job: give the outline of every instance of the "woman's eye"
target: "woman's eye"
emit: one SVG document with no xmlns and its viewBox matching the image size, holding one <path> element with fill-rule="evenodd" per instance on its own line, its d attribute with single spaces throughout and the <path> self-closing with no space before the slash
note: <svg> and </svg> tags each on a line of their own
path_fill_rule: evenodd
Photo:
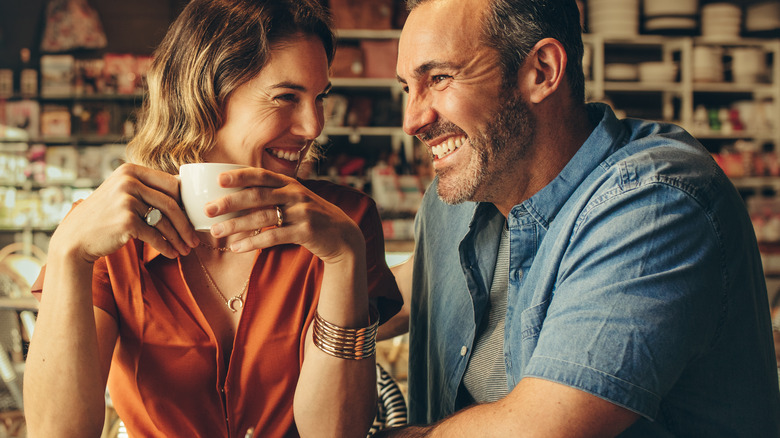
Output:
<svg viewBox="0 0 780 438">
<path fill-rule="evenodd" d="M 283 101 L 288 102 L 293 102 L 297 101 L 297 96 L 294 94 L 284 94 L 275 97 L 275 100 Z"/>
</svg>

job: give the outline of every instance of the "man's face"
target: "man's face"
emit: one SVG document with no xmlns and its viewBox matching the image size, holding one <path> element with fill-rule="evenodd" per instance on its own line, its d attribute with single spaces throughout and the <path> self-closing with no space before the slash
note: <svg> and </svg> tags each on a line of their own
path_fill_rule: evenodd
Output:
<svg viewBox="0 0 780 438">
<path fill-rule="evenodd" d="M 506 174 L 523 154 L 533 137 L 532 118 L 524 101 L 514 89 L 504 87 L 497 52 L 481 43 L 480 19 L 488 0 L 433 0 L 414 9 L 406 21 L 399 44 L 397 74 L 409 96 L 404 121 L 404 129 L 408 134 L 417 136 L 428 146 L 432 156 L 434 168 L 439 178 L 439 195 L 445 202 L 456 203 L 467 201 L 496 201 L 501 195 L 501 186 L 511 182 Z"/>
</svg>

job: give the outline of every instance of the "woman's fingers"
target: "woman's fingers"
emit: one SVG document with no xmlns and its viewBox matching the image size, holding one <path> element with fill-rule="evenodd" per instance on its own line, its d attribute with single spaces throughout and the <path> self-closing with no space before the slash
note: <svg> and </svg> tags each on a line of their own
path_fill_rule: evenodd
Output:
<svg viewBox="0 0 780 438">
<path fill-rule="evenodd" d="M 141 166 L 133 166 L 125 170 L 140 183 L 134 186 L 134 195 L 148 205 L 159 209 L 172 226 L 173 232 L 164 233 L 165 237 L 177 244 L 182 238 L 187 246 L 197 246 L 198 240 L 195 230 L 180 205 L 179 188 L 179 180 L 174 176 L 164 172 L 155 171 Z"/>
<path fill-rule="evenodd" d="M 174 258 L 181 254 L 188 254 L 191 246 L 197 245 L 197 237 L 184 213 L 179 206 L 175 197 L 169 196 L 173 182 L 177 183 L 176 179 L 166 173 L 131 165 L 123 165 L 108 178 L 86 199 L 75 207 L 58 227 L 56 243 L 65 246 L 75 246 L 85 259 L 91 261 L 114 252 L 132 239 L 140 239 L 158 250 L 167 257 Z M 149 224 L 146 219 L 147 213 L 155 215 L 159 209 L 160 220 Z M 156 180 L 151 186 L 143 181 Z M 157 175 L 156 179 L 152 177 L 153 173 Z"/>
<path fill-rule="evenodd" d="M 279 219 L 279 215 L 282 215 L 283 223 L 286 219 L 283 212 L 283 206 L 273 206 L 255 209 L 244 215 L 218 223 L 212 227 L 211 232 L 216 237 L 221 237 L 234 234 L 241 232 L 251 232 L 258 235 L 261 230 L 278 225 Z M 277 207 L 279 212 L 277 214 Z"/>
<path fill-rule="evenodd" d="M 123 165 L 118 171 L 125 174 L 131 183 L 128 191 L 148 206 L 159 209 L 165 220 L 165 225 L 159 229 L 164 238 L 183 254 L 189 253 L 187 246 L 193 247 L 198 245 L 198 241 L 196 233 L 185 213 L 180 207 L 178 181 L 175 176 L 162 172 L 152 170 L 141 166 Z M 140 215 L 145 216 L 147 210 Z"/>
<path fill-rule="evenodd" d="M 179 233 L 168 218 L 160 211 L 161 219 L 154 225 L 149 224 L 146 220 L 146 211 L 141 218 L 143 222 L 141 229 L 144 231 L 140 239 L 145 241 L 157 249 L 164 255 L 170 258 L 174 258 L 180 255 L 185 255 L 189 254 L 191 247 L 184 241 Z M 142 228 L 144 224 L 148 229 Z"/>
<path fill-rule="evenodd" d="M 250 168 L 223 172 L 218 180 L 223 187 L 236 187 L 244 189 L 205 204 L 205 212 L 209 217 L 213 217 L 228 213 L 267 207 L 288 201 L 285 196 L 280 194 L 278 190 L 291 185 L 300 185 L 295 179 L 258 168 Z"/>
</svg>

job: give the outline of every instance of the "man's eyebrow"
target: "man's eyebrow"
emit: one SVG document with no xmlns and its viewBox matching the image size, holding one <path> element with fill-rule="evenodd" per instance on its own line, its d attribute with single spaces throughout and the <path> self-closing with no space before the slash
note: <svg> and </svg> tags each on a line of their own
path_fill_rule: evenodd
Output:
<svg viewBox="0 0 780 438">
<path fill-rule="evenodd" d="M 419 66 L 414 70 L 413 74 L 413 78 L 419 78 L 424 76 L 434 69 L 441 68 L 452 68 L 454 65 L 448 62 L 434 61 L 429 61 Z M 397 75 L 397 80 L 401 83 L 406 84 L 406 80 L 403 78 Z"/>
</svg>

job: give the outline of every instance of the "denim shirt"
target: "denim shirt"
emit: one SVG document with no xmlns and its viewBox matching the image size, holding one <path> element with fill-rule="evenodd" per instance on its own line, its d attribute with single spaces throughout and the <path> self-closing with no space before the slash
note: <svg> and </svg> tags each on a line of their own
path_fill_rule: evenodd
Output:
<svg viewBox="0 0 780 438">
<path fill-rule="evenodd" d="M 589 104 L 588 110 L 596 128 L 559 175 L 538 193 L 512 209 L 507 219 L 510 232 L 510 269 L 504 345 L 508 390 L 529 375 L 586 391 L 642 415 L 622 436 L 780 436 L 780 397 L 765 282 L 753 228 L 740 195 L 707 152 L 694 138 L 677 126 L 630 119 L 618 120 L 607 105 Z M 458 393 L 480 321 L 485 316 L 503 218 L 491 203 L 444 204 L 436 195 L 436 180 L 427 191 L 415 222 L 416 242 L 411 310 L 409 392 L 411 424 L 432 423 L 460 409 Z"/>
</svg>

